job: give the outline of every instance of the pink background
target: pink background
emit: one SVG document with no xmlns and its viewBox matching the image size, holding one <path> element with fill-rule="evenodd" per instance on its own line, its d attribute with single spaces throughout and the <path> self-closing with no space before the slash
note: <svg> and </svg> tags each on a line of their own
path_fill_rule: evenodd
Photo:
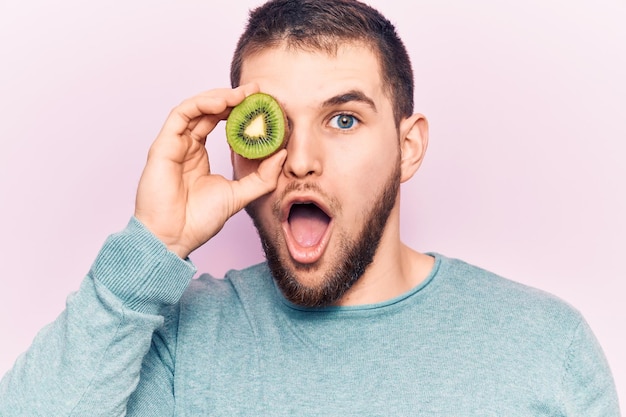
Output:
<svg viewBox="0 0 626 417">
<path fill-rule="evenodd" d="M 625 291 L 626 207 L 624 145 L 626 138 L 626 5 L 623 0 L 532 0 L 524 2 L 429 0 L 411 3 L 378 0 L 370 2 L 394 20 L 413 58 L 416 77 L 416 109 L 430 118 L 431 142 L 425 163 L 414 179 L 403 186 L 403 239 L 418 249 L 461 258 L 521 282 L 552 292 L 580 309 L 593 327 L 612 366 L 622 404 L 626 402 L 626 320 Z M 0 2 L 0 259 L 0 375 L 9 369 L 18 354 L 26 349 L 37 331 L 62 311 L 67 294 L 77 289 L 106 235 L 123 228 L 133 210 L 134 191 L 149 146 L 170 109 L 187 96 L 209 88 L 227 86 L 230 55 L 253 1 L 86 2 L 77 0 L 19 2 L 11 0 Z M 229 222 L 221 234 L 192 256 L 201 270 L 219 274 L 263 259 L 255 234 L 242 212 Z M 209 139 L 214 171 L 231 175 L 222 126 Z"/>
</svg>

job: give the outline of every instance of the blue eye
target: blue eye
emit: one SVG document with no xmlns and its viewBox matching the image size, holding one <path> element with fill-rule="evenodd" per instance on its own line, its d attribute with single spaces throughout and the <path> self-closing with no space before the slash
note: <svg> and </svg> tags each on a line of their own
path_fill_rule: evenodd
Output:
<svg viewBox="0 0 626 417">
<path fill-rule="evenodd" d="M 331 119 L 330 122 L 331 127 L 345 130 L 353 128 L 359 121 L 353 116 L 349 114 L 338 114 Z"/>
</svg>

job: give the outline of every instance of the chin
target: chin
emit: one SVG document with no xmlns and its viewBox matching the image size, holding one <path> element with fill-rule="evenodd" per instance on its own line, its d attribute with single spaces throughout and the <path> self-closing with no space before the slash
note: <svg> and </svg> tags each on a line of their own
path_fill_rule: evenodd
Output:
<svg viewBox="0 0 626 417">
<path fill-rule="evenodd" d="M 313 262 L 299 262 L 298 256 L 294 257 L 291 252 L 289 231 L 285 231 L 285 219 L 289 219 L 292 210 L 301 210 L 297 204 L 278 200 L 273 214 L 274 222 L 264 223 L 261 219 L 258 200 L 246 208 L 257 229 L 268 264 L 274 279 L 285 298 L 291 303 L 305 307 L 321 307 L 335 305 L 363 275 L 372 262 L 377 251 L 392 211 L 397 203 L 400 184 L 400 165 L 397 166 L 380 189 L 373 194 L 371 207 L 364 217 L 359 230 L 353 234 L 348 234 L 338 225 L 333 226 L 332 235 L 322 247 L 321 253 L 316 255 Z M 333 214 L 341 212 L 341 204 L 336 207 L 322 207 L 331 218 Z M 310 204 L 311 198 L 304 202 Z"/>
</svg>

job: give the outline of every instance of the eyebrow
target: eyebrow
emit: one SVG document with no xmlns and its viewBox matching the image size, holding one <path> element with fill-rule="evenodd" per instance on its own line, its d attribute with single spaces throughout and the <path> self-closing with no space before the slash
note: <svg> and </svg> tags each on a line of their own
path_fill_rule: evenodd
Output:
<svg viewBox="0 0 626 417">
<path fill-rule="evenodd" d="M 344 104 L 352 102 L 358 102 L 363 103 L 371 107 L 374 112 L 377 112 L 377 108 L 373 100 L 360 90 L 350 90 L 350 91 L 337 95 L 326 100 L 322 103 L 321 107 L 330 107 Z"/>
</svg>

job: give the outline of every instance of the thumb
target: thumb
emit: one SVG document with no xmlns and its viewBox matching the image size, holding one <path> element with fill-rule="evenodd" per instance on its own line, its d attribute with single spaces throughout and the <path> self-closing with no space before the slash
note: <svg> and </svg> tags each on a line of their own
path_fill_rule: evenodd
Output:
<svg viewBox="0 0 626 417">
<path fill-rule="evenodd" d="M 242 209 L 252 201 L 272 191 L 276 188 L 279 176 L 287 155 L 287 151 L 283 149 L 260 163 L 257 170 L 242 178 L 232 184 L 233 200 L 234 204 L 233 208 L 235 213 Z"/>
</svg>

